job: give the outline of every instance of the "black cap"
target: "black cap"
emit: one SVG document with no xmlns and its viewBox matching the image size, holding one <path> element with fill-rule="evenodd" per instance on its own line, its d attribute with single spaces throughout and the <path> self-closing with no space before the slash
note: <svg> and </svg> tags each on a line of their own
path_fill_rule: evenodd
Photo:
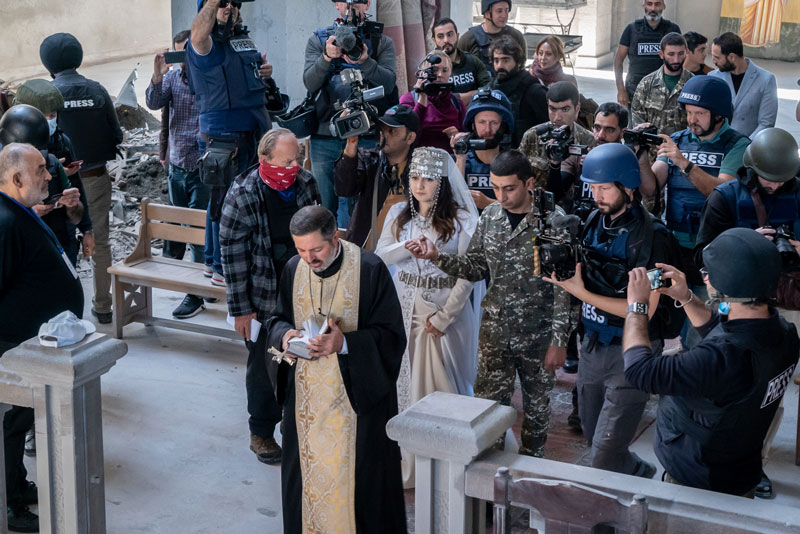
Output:
<svg viewBox="0 0 800 534">
<path fill-rule="evenodd" d="M 402 105 L 395 105 L 387 110 L 379 120 L 388 126 L 395 127 L 405 126 L 409 131 L 418 132 L 419 128 L 419 119 L 415 111 L 410 107 Z"/>
<path fill-rule="evenodd" d="M 713 288 L 727 296 L 741 299 L 770 298 L 775 296 L 782 267 L 781 257 L 776 246 L 762 235 L 752 229 L 742 228 L 733 228 L 725 231 L 704 248 L 702 255 L 704 264 L 708 272 L 709 280 Z"/>
</svg>

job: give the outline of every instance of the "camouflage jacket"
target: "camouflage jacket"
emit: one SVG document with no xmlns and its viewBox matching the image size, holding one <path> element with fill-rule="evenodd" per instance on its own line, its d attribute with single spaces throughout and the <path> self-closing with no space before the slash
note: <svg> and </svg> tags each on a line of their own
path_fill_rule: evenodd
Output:
<svg viewBox="0 0 800 534">
<path fill-rule="evenodd" d="M 684 69 L 678 82 L 672 92 L 668 92 L 664 80 L 663 68 L 659 68 L 642 79 L 638 85 L 631 104 L 634 125 L 646 122 L 653 124 L 658 128 L 658 132 L 668 135 L 688 127 L 686 113 L 676 101 L 686 81 L 694 75 L 690 72 Z"/>
<path fill-rule="evenodd" d="M 570 317 L 570 294 L 534 274 L 534 252 L 532 239 L 539 234 L 533 209 L 513 231 L 506 213 L 499 203 L 495 202 L 486 208 L 480 216 L 476 230 L 464 255 L 440 254 L 435 263 L 442 270 L 450 275 L 476 282 L 490 275 L 491 280 L 482 304 L 484 314 L 481 328 L 492 328 L 494 338 L 500 343 L 509 343 L 516 347 L 527 347 L 534 343 L 541 343 L 543 335 L 550 346 L 565 347 L 571 330 Z M 564 213 L 559 207 L 555 213 Z"/>
<path fill-rule="evenodd" d="M 536 185 L 543 187 L 547 181 L 547 175 L 549 171 L 549 162 L 545 150 L 546 143 L 540 143 L 535 129 L 543 125 L 537 125 L 527 130 L 524 135 L 519 147 L 520 151 L 527 156 L 533 168 Z M 573 143 L 592 147 L 596 144 L 592 133 L 575 122 L 573 125 Z M 568 173 L 575 174 L 580 165 L 580 156 L 570 156 L 561 162 L 561 170 Z"/>
</svg>

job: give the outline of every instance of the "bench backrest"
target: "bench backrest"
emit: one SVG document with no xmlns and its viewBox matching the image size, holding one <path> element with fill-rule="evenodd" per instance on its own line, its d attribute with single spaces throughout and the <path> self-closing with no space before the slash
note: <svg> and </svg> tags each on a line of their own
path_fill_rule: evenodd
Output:
<svg viewBox="0 0 800 534">
<path fill-rule="evenodd" d="M 127 263 L 151 256 L 151 240 L 156 239 L 161 239 L 165 241 L 175 241 L 190 244 L 201 245 L 205 244 L 206 211 L 202 210 L 165 205 L 151 202 L 149 198 L 143 198 L 141 205 L 141 223 L 137 244 L 133 252 L 123 261 Z"/>
<path fill-rule="evenodd" d="M 495 534 L 511 534 L 510 513 L 511 502 L 533 508 L 541 514 L 545 521 L 545 534 L 590 534 L 596 525 L 607 525 L 623 529 L 631 534 L 644 534 L 647 528 L 647 504 L 644 496 L 635 495 L 631 503 L 624 503 L 614 495 L 567 481 L 528 478 L 512 479 L 508 468 L 500 467 L 495 475 L 494 498 L 494 520 Z"/>
</svg>

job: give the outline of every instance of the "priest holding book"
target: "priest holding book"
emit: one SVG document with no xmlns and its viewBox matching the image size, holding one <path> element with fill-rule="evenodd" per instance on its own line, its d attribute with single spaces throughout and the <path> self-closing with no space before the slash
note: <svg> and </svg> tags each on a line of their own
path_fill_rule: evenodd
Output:
<svg viewBox="0 0 800 534">
<path fill-rule="evenodd" d="M 298 254 L 287 263 L 278 286 L 278 303 L 267 323 L 268 341 L 277 362 L 275 391 L 284 409 L 282 483 L 284 533 L 325 532 L 341 534 L 382 533 L 407 533 L 399 446 L 386 436 L 385 425 L 397 412 L 396 384 L 406 340 L 400 306 L 389 271 L 379 257 L 337 237 L 336 217 L 323 206 L 309 206 L 301 209 L 291 218 L 290 231 Z M 288 350 L 290 340 L 308 335 L 303 326 L 322 328 L 308 343 L 308 359 Z"/>
</svg>

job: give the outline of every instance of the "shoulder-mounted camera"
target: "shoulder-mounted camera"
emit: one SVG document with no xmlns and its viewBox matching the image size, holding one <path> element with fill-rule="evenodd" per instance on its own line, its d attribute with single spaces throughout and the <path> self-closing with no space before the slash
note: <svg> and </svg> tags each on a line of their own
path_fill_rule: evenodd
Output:
<svg viewBox="0 0 800 534">
<path fill-rule="evenodd" d="M 574 276 L 576 264 L 580 262 L 583 254 L 583 248 L 581 238 L 583 223 L 577 215 L 564 215 L 556 213 L 555 201 L 553 193 L 537 187 L 533 194 L 533 209 L 538 230 L 537 236 L 533 238 L 534 252 L 534 274 L 548 276 L 555 271 L 558 280 L 564 280 Z"/>
<path fill-rule="evenodd" d="M 341 139 L 360 136 L 374 131 L 378 121 L 378 110 L 368 102 L 385 97 L 383 85 L 367 90 L 360 69 L 343 69 L 340 75 L 343 83 L 351 85 L 351 95 L 345 103 L 336 102 L 333 107 L 338 111 L 330 121 L 330 130 L 332 135 Z M 342 116 L 344 110 L 349 110 L 349 114 Z"/>
</svg>

